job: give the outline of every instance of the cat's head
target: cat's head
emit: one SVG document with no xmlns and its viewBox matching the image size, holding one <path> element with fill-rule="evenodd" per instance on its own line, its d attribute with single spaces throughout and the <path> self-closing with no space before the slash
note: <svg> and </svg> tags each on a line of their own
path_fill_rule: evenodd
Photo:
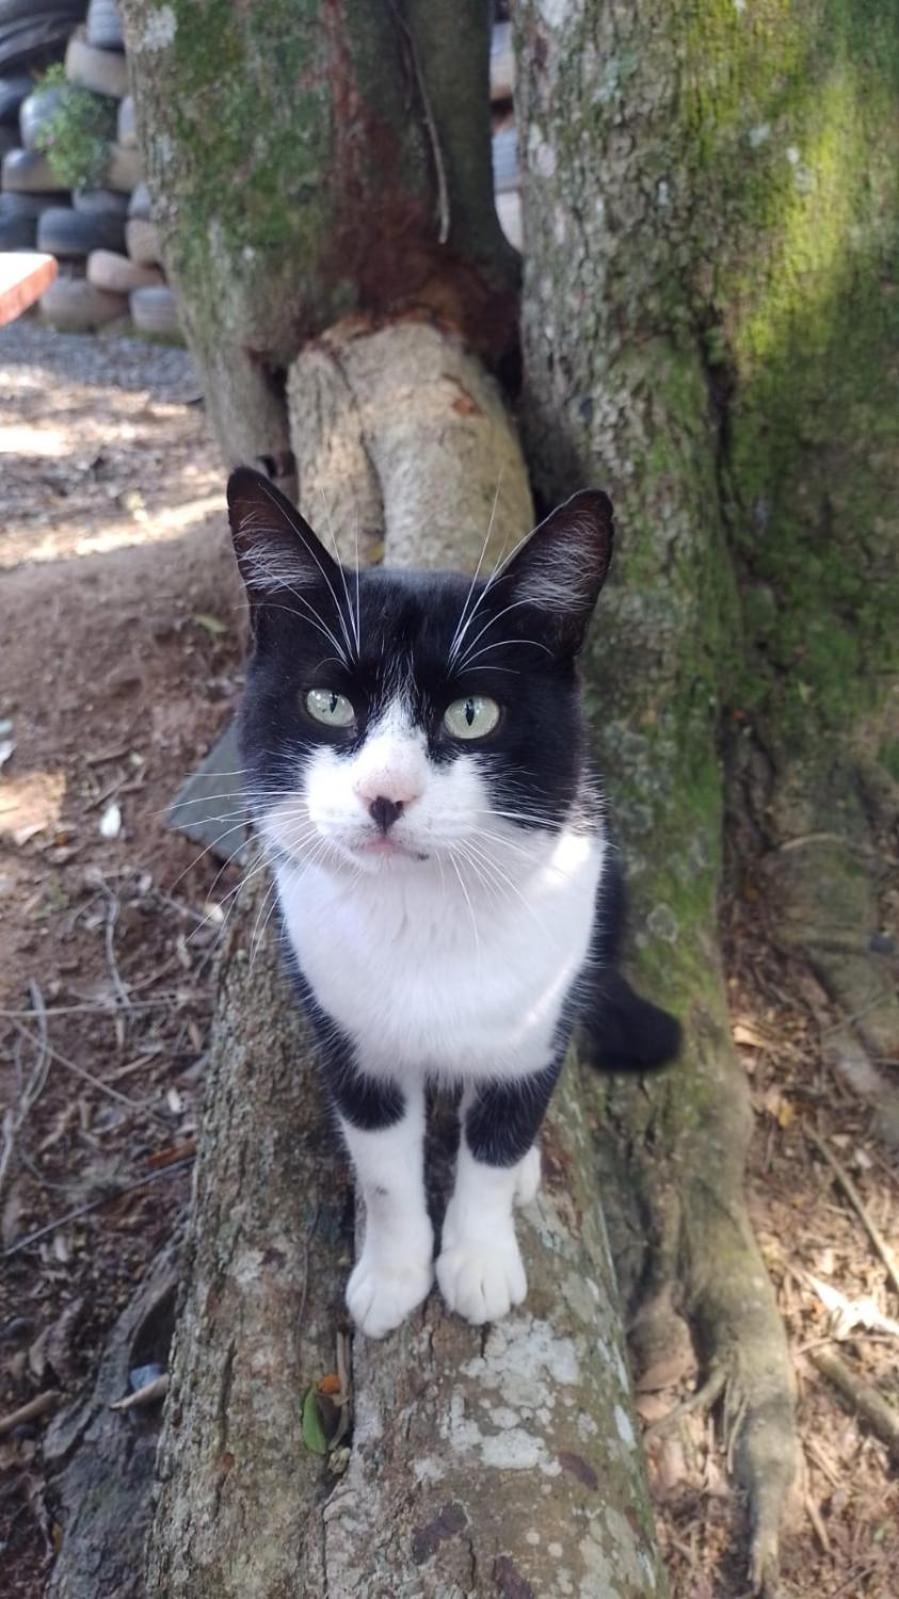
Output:
<svg viewBox="0 0 899 1599">
<path fill-rule="evenodd" d="M 559 829 L 577 796 L 583 763 L 583 739 L 575 660 L 610 561 L 613 532 L 611 503 L 601 491 L 579 492 L 541 523 L 491 577 L 473 580 L 460 574 L 370 567 L 357 571 L 342 566 L 280 492 L 256 472 L 239 468 L 228 482 L 228 501 L 236 554 L 249 599 L 254 640 L 241 723 L 251 808 L 269 843 L 292 858 L 352 866 L 366 871 L 407 870 L 427 859 L 477 877 L 495 844 Z"/>
</svg>

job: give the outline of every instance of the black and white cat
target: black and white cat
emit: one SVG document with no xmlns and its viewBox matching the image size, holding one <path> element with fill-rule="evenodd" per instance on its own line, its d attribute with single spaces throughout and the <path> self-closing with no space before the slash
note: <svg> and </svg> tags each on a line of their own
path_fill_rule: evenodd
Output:
<svg viewBox="0 0 899 1599">
<path fill-rule="evenodd" d="M 600 791 L 588 765 L 575 662 L 611 558 L 612 507 L 603 492 L 582 491 L 547 518 L 490 578 L 379 568 L 350 572 L 333 559 L 297 511 L 265 478 L 240 468 L 227 485 L 231 527 L 252 614 L 254 645 L 241 717 L 250 804 L 274 870 L 283 923 L 302 998 L 316 1029 L 324 1075 L 366 1204 L 365 1238 L 346 1296 L 354 1320 L 369 1337 L 384 1336 L 427 1296 L 434 1277 L 434 1243 L 424 1184 L 425 1090 L 429 1081 L 461 1085 L 461 1137 L 453 1191 L 444 1220 L 435 1273 L 446 1304 L 475 1324 L 500 1318 L 525 1297 L 526 1280 L 513 1222 L 513 1204 L 533 1198 L 541 1176 L 537 1134 L 576 1022 L 584 1024 L 590 1058 L 608 1069 L 649 1069 L 677 1053 L 678 1023 L 635 995 L 614 967 L 622 883 L 606 840 Z"/>
</svg>

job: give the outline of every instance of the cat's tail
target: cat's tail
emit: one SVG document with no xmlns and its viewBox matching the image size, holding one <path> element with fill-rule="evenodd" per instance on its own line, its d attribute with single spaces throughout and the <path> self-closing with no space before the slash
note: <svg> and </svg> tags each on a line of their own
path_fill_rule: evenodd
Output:
<svg viewBox="0 0 899 1599">
<path fill-rule="evenodd" d="M 593 979 L 589 1002 L 581 1016 L 581 1039 L 583 1055 L 595 1069 L 606 1072 L 645 1072 L 660 1068 L 675 1059 L 681 1048 L 682 1030 L 677 1018 L 638 995 L 617 968 L 607 968 Z"/>
</svg>

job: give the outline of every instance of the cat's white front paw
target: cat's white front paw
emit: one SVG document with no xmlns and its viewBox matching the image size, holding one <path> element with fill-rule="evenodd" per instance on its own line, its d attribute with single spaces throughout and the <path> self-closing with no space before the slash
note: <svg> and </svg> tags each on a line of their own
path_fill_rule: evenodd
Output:
<svg viewBox="0 0 899 1599">
<path fill-rule="evenodd" d="M 514 1231 L 511 1225 L 495 1239 L 472 1238 L 444 1239 L 445 1245 L 437 1261 L 437 1277 L 441 1293 L 448 1307 L 475 1325 L 500 1319 L 524 1300 L 527 1289 L 526 1275 Z"/>
<path fill-rule="evenodd" d="M 349 1279 L 346 1296 L 346 1303 L 355 1324 L 368 1337 L 381 1338 L 401 1324 L 411 1312 L 428 1296 L 433 1280 L 433 1265 L 430 1254 L 387 1259 L 363 1248 L 363 1252 Z"/>
</svg>

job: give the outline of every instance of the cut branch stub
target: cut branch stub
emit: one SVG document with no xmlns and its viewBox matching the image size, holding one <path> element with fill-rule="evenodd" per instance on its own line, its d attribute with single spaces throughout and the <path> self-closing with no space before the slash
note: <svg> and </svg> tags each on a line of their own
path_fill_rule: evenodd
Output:
<svg viewBox="0 0 899 1599">
<path fill-rule="evenodd" d="M 326 537 L 334 526 L 343 533 L 343 558 L 351 560 L 357 539 L 362 557 L 401 566 L 452 567 L 473 572 L 480 559 L 484 576 L 533 527 L 534 515 L 523 457 L 499 387 L 457 336 L 445 334 L 426 321 L 409 319 L 373 331 L 357 321 L 338 326 L 304 352 L 290 369 L 288 391 L 292 441 L 298 469 L 300 506 L 310 523 Z"/>
</svg>

